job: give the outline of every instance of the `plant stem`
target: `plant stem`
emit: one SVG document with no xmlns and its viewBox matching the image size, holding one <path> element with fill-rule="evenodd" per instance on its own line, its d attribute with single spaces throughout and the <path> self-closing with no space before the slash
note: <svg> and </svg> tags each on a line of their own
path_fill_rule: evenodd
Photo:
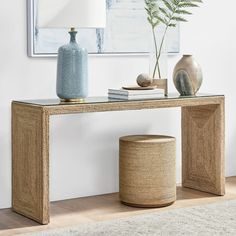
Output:
<svg viewBox="0 0 236 236">
<path fill-rule="evenodd" d="M 152 27 L 153 39 L 154 39 L 155 51 L 156 62 L 155 65 L 152 77 L 153 77 L 154 80 L 155 77 L 156 71 L 158 68 L 158 74 L 160 79 L 161 76 L 160 69 L 159 65 L 158 54 L 157 42 L 155 33 L 155 29 L 156 28 Z"/>
<path fill-rule="evenodd" d="M 167 25 L 164 32 L 161 42 L 159 49 L 159 52 L 157 57 L 158 67 L 159 65 L 159 61 L 161 54 L 162 49 L 166 34 L 169 26 Z M 159 77 L 160 78 L 161 78 L 160 74 Z"/>
<path fill-rule="evenodd" d="M 161 78 L 161 74 L 159 62 L 160 58 L 163 45 L 165 37 L 167 32 L 168 26 L 166 26 L 161 42 L 159 49 L 158 51 L 157 46 L 157 45 L 155 33 L 154 28 L 152 28 L 153 32 L 153 33 L 155 48 L 156 61 L 153 73 L 153 80 L 155 77 L 156 71 L 158 68 L 158 75 L 160 80 Z"/>
<path fill-rule="evenodd" d="M 156 57 L 156 61 L 153 74 L 153 79 L 155 78 L 156 70 L 157 69 L 158 69 L 158 73 L 159 79 L 161 79 L 161 75 L 159 62 L 161 54 L 162 49 L 166 34 L 173 17 L 175 14 L 176 10 L 180 9 L 178 8 L 176 8 L 172 14 L 169 20 L 169 21 L 166 25 L 166 27 L 164 33 L 162 37 L 161 43 L 158 51 L 157 46 L 157 45 L 155 33 L 154 27 L 152 27 L 152 30 L 154 39 L 155 49 Z"/>
</svg>

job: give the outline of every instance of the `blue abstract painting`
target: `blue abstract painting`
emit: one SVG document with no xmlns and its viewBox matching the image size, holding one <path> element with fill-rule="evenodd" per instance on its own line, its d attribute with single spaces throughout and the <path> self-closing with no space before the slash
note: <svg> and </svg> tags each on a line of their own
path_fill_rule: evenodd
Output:
<svg viewBox="0 0 236 236">
<path fill-rule="evenodd" d="M 151 51 L 152 40 L 150 30 L 150 26 L 147 22 L 147 17 L 144 8 L 144 0 L 107 0 L 107 24 L 105 29 L 78 29 L 77 41 L 82 46 L 86 48 L 92 54 L 134 54 L 147 53 Z M 31 0 L 33 12 L 31 15 L 31 24 L 32 28 L 31 33 L 32 43 L 31 47 L 34 55 L 55 55 L 59 47 L 64 44 L 68 43 L 69 40 L 68 29 L 55 29 L 39 28 L 37 25 L 37 2 L 41 0 Z M 166 44 L 166 52 L 171 53 L 179 53 L 179 25 L 178 27 L 170 29 L 167 35 Z M 157 32 L 157 38 L 161 37 L 164 27 L 160 26 Z"/>
</svg>

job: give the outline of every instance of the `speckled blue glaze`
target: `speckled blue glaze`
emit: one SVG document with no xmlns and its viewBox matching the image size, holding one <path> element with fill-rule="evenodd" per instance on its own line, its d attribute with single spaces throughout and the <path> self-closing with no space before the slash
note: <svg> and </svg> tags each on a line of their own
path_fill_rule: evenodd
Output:
<svg viewBox="0 0 236 236">
<path fill-rule="evenodd" d="M 86 49 L 82 48 L 77 44 L 76 39 L 77 32 L 73 31 L 69 32 L 71 36 L 70 43 L 59 48 L 58 52 L 57 73 L 57 84 L 56 88 L 57 96 L 61 99 L 66 99 L 64 100 L 83 98 L 87 97 L 88 93 L 88 70 L 87 66 L 88 54 Z"/>
</svg>

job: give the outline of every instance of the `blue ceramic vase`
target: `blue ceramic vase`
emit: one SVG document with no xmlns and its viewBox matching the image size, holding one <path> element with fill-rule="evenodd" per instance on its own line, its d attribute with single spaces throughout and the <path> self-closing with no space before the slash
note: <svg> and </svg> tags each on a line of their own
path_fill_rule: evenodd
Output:
<svg viewBox="0 0 236 236">
<path fill-rule="evenodd" d="M 88 70 L 87 66 L 88 54 L 86 49 L 82 48 L 77 44 L 76 40 L 76 36 L 77 32 L 72 29 L 69 33 L 70 33 L 70 43 L 59 48 L 58 52 L 57 73 L 57 84 L 56 89 L 57 95 L 61 100 L 66 101 L 74 101 L 81 100 L 86 97 L 87 97 L 88 93 Z"/>
</svg>

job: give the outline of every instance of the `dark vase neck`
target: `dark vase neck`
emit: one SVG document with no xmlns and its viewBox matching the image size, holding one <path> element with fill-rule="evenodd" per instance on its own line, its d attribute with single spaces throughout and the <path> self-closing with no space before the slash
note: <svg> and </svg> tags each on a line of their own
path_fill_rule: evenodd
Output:
<svg viewBox="0 0 236 236">
<path fill-rule="evenodd" d="M 77 31 L 69 31 L 70 37 L 70 42 L 72 43 L 76 43 L 76 37 Z"/>
</svg>

